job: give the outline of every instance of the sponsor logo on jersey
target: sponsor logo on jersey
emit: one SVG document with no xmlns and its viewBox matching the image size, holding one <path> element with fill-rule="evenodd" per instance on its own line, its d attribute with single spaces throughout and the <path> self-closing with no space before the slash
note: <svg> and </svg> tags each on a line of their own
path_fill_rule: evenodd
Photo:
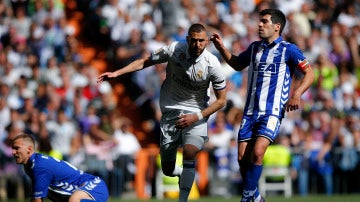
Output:
<svg viewBox="0 0 360 202">
<path fill-rule="evenodd" d="M 280 63 L 272 63 L 260 62 L 259 64 L 254 67 L 254 71 L 263 72 L 269 72 L 273 74 L 278 73 L 280 65 Z"/>
</svg>

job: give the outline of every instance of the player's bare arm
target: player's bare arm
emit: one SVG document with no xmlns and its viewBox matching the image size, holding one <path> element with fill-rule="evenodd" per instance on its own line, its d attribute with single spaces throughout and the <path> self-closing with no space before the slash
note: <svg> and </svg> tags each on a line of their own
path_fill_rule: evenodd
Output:
<svg viewBox="0 0 360 202">
<path fill-rule="evenodd" d="M 149 58 L 142 58 L 132 62 L 128 65 L 113 72 L 106 72 L 97 77 L 97 83 L 101 83 L 101 82 L 109 80 L 117 77 L 127 73 L 138 71 L 145 68 L 153 65 L 155 63 Z"/>
<path fill-rule="evenodd" d="M 216 100 L 207 107 L 200 112 L 201 114 L 195 113 L 197 114 L 185 114 L 178 116 L 179 120 L 175 123 L 177 128 L 184 128 L 189 126 L 200 120 L 203 117 L 207 117 L 224 107 L 226 103 L 226 90 L 224 89 L 220 90 L 214 90 L 214 93 L 216 97 Z"/>
<path fill-rule="evenodd" d="M 224 45 L 222 39 L 220 35 L 214 32 L 210 38 L 210 39 L 213 43 L 216 49 L 218 50 L 222 57 L 225 61 L 227 63 L 234 69 L 238 71 L 240 71 L 244 69 L 246 67 L 242 67 L 242 66 L 239 61 L 237 56 L 233 55 Z"/>
<path fill-rule="evenodd" d="M 311 86 L 314 80 L 314 73 L 312 68 L 311 68 L 309 64 L 308 67 L 305 68 L 304 73 L 304 78 L 303 76 L 302 80 L 298 80 L 296 77 L 293 82 L 295 82 L 294 85 L 295 85 L 294 90 L 287 103 L 286 110 L 287 112 L 292 111 L 299 109 L 299 108 L 301 104 L 301 97 L 304 92 Z"/>
</svg>

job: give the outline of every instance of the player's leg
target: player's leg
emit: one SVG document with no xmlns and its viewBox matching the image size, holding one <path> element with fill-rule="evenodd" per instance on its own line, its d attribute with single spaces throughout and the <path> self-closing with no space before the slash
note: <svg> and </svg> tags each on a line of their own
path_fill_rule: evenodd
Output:
<svg viewBox="0 0 360 202">
<path fill-rule="evenodd" d="M 258 182 L 261 176 L 262 170 L 262 164 L 264 155 L 266 150 L 270 143 L 269 139 L 259 136 L 256 140 L 254 147 L 252 156 L 252 160 L 247 172 L 247 175 L 249 179 L 247 182 L 248 186 L 247 188 L 250 190 L 254 190 L 252 195 L 255 202 L 259 202 L 263 200 L 259 192 L 258 187 Z"/>
<path fill-rule="evenodd" d="M 109 196 L 108 189 L 106 184 L 101 178 L 97 177 L 92 180 L 87 182 L 82 186 L 77 189 L 71 196 L 69 200 L 69 202 L 80 202 L 84 199 L 91 200 L 98 202 L 105 202 L 108 200 Z"/>
<path fill-rule="evenodd" d="M 251 154 L 253 148 L 253 144 L 252 143 L 247 141 L 243 141 L 238 143 L 238 160 L 240 171 L 243 181 L 245 181 L 246 177 L 246 173 L 248 168 L 250 164 L 250 160 Z"/>
<path fill-rule="evenodd" d="M 249 197 L 251 197 L 255 202 L 264 201 L 259 192 L 258 187 L 258 182 L 261 176 L 263 159 L 265 153 L 267 148 L 274 140 L 277 136 L 279 131 L 280 124 L 280 120 L 275 116 L 270 115 L 264 116 L 259 118 L 256 122 L 256 126 L 253 130 L 254 134 L 252 135 L 256 135 L 255 142 L 252 150 L 250 162 L 251 162 L 246 172 L 246 180 L 244 186 L 243 198 L 242 201 L 250 201 Z"/>
<path fill-rule="evenodd" d="M 253 139 L 253 128 L 255 124 L 256 120 L 254 117 L 248 116 L 245 115 L 243 118 L 241 128 L 239 131 L 238 136 L 238 161 L 243 181 L 243 186 L 242 197 L 241 201 L 244 202 L 251 201 L 253 196 L 254 192 L 251 187 L 251 183 L 249 185 L 249 180 L 250 178 L 250 182 L 252 178 L 251 176 L 249 177 L 249 169 L 252 165 L 251 160 L 254 147 L 255 139 Z"/>
<path fill-rule="evenodd" d="M 177 149 L 173 148 L 175 149 L 170 149 L 164 150 L 166 149 L 161 149 L 160 153 L 161 161 L 161 165 L 162 171 L 164 175 L 172 177 L 176 176 L 180 176 L 182 172 L 183 168 L 178 165 L 176 165 L 176 157 Z"/>
<path fill-rule="evenodd" d="M 176 164 L 176 157 L 178 148 L 181 143 L 181 130 L 175 127 L 175 123 L 177 120 L 178 115 L 179 115 L 177 111 L 170 111 L 163 114 L 160 121 L 160 127 L 161 131 L 160 138 L 160 150 L 161 164 L 162 172 L 167 176 L 180 176 L 182 172 L 182 167 Z"/>
<path fill-rule="evenodd" d="M 70 197 L 70 195 L 65 195 L 52 190 L 53 189 L 48 189 L 48 193 L 47 198 L 50 200 L 54 202 L 59 202 L 68 201 Z"/>
<path fill-rule="evenodd" d="M 72 195 L 69 200 L 69 202 L 79 202 L 83 199 L 92 200 L 90 201 L 95 201 L 88 193 L 82 190 L 79 190 L 75 191 Z"/>
<path fill-rule="evenodd" d="M 195 179 L 196 169 L 195 170 L 196 162 L 196 156 L 200 149 L 199 147 L 192 144 L 185 144 L 183 150 L 183 171 L 180 180 L 180 191 L 179 202 L 185 202 L 187 201 L 192 187 Z M 201 137 L 199 136 L 198 135 L 199 140 L 196 141 L 203 141 Z"/>
<path fill-rule="evenodd" d="M 252 141 L 242 141 L 238 143 L 238 158 L 240 170 L 241 175 L 242 175 L 244 186 L 243 185 L 242 200 L 240 201 L 244 202 L 251 201 L 255 192 L 253 187 L 252 186 L 253 183 L 251 183 L 253 178 L 252 173 L 248 170 L 252 168 L 252 166 L 251 159 L 254 146 L 254 142 Z"/>
</svg>

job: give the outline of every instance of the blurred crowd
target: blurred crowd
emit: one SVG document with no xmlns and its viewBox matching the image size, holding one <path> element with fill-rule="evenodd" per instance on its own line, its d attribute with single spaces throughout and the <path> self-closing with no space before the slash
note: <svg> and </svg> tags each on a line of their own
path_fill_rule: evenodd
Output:
<svg viewBox="0 0 360 202">
<path fill-rule="evenodd" d="M 350 193 L 359 192 L 360 150 L 360 51 L 360 0 L 354 0 L 136 0 L 0 0 L 0 185 L 0 199 L 5 196 L 4 189 L 21 184 L 27 189 L 27 180 L 12 159 L 10 141 L 13 136 L 21 132 L 33 134 L 37 139 L 39 151 L 66 160 L 80 168 L 100 175 L 106 179 L 112 196 L 117 197 L 130 188 L 136 169 L 134 165 L 136 152 L 145 146 L 134 134 L 135 130 L 152 131 L 148 138 L 158 138 L 153 133 L 157 131 L 160 114 L 158 103 L 160 86 L 166 74 L 164 63 L 122 77 L 115 81 L 124 85 L 126 93 L 139 109 L 140 120 L 133 120 L 122 113 L 115 97 L 111 83 L 96 84 L 97 69 L 84 62 L 79 52 L 79 43 L 84 42 L 91 44 L 104 51 L 109 65 L 107 71 L 112 71 L 125 65 L 135 59 L 175 40 L 185 40 L 189 24 L 200 22 L 207 26 L 209 32 L 219 32 L 225 44 L 235 54 L 241 53 L 252 41 L 257 40 L 257 12 L 265 8 L 274 7 L 281 9 L 287 15 L 287 25 L 282 36 L 287 40 L 296 44 L 305 54 L 315 71 L 316 81 L 303 97 L 304 104 L 299 111 L 287 113 L 280 131 L 281 143 L 291 150 L 292 156 L 289 166 L 292 171 L 295 192 L 301 195 L 312 193 Z M 227 106 L 209 119 L 209 141 L 205 148 L 209 152 L 214 178 L 235 183 L 231 186 L 240 186 L 241 182 L 236 161 L 236 140 L 245 100 L 247 72 L 235 72 L 225 64 L 211 43 L 207 49 L 219 57 L 227 77 Z M 67 7 L 69 2 L 77 4 L 75 10 L 84 14 L 81 30 L 82 37 L 77 37 L 75 28 L 68 24 Z"/>
</svg>

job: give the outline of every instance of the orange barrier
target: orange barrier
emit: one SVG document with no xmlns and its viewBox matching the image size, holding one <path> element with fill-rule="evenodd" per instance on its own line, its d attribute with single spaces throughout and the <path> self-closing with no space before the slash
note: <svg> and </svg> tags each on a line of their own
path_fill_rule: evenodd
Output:
<svg viewBox="0 0 360 202">
<path fill-rule="evenodd" d="M 198 153 L 197 158 L 197 170 L 199 177 L 197 183 L 200 194 L 200 195 L 204 195 L 208 194 L 209 176 L 208 177 L 209 160 L 209 156 L 208 152 L 204 151 L 202 151 Z"/>
<path fill-rule="evenodd" d="M 159 152 L 159 148 L 144 148 L 139 151 L 136 158 L 136 163 L 137 171 L 135 177 L 134 183 L 135 187 L 136 195 L 138 199 L 148 199 L 152 197 L 151 188 L 150 190 L 152 182 L 156 176 L 156 159 Z M 208 172 L 209 160 L 208 153 L 202 150 L 197 157 L 197 170 L 199 177 L 197 183 L 199 191 L 201 195 L 207 194 L 208 183 L 209 179 L 208 176 Z"/>
<path fill-rule="evenodd" d="M 134 182 L 137 198 L 142 199 L 146 199 L 151 198 L 151 192 L 147 191 L 146 190 L 146 189 L 154 178 L 155 177 L 156 163 L 156 157 L 159 153 L 159 149 L 157 148 L 144 148 L 146 149 L 142 149 L 137 153 L 136 162 L 137 171 L 135 175 L 135 180 Z"/>
</svg>

